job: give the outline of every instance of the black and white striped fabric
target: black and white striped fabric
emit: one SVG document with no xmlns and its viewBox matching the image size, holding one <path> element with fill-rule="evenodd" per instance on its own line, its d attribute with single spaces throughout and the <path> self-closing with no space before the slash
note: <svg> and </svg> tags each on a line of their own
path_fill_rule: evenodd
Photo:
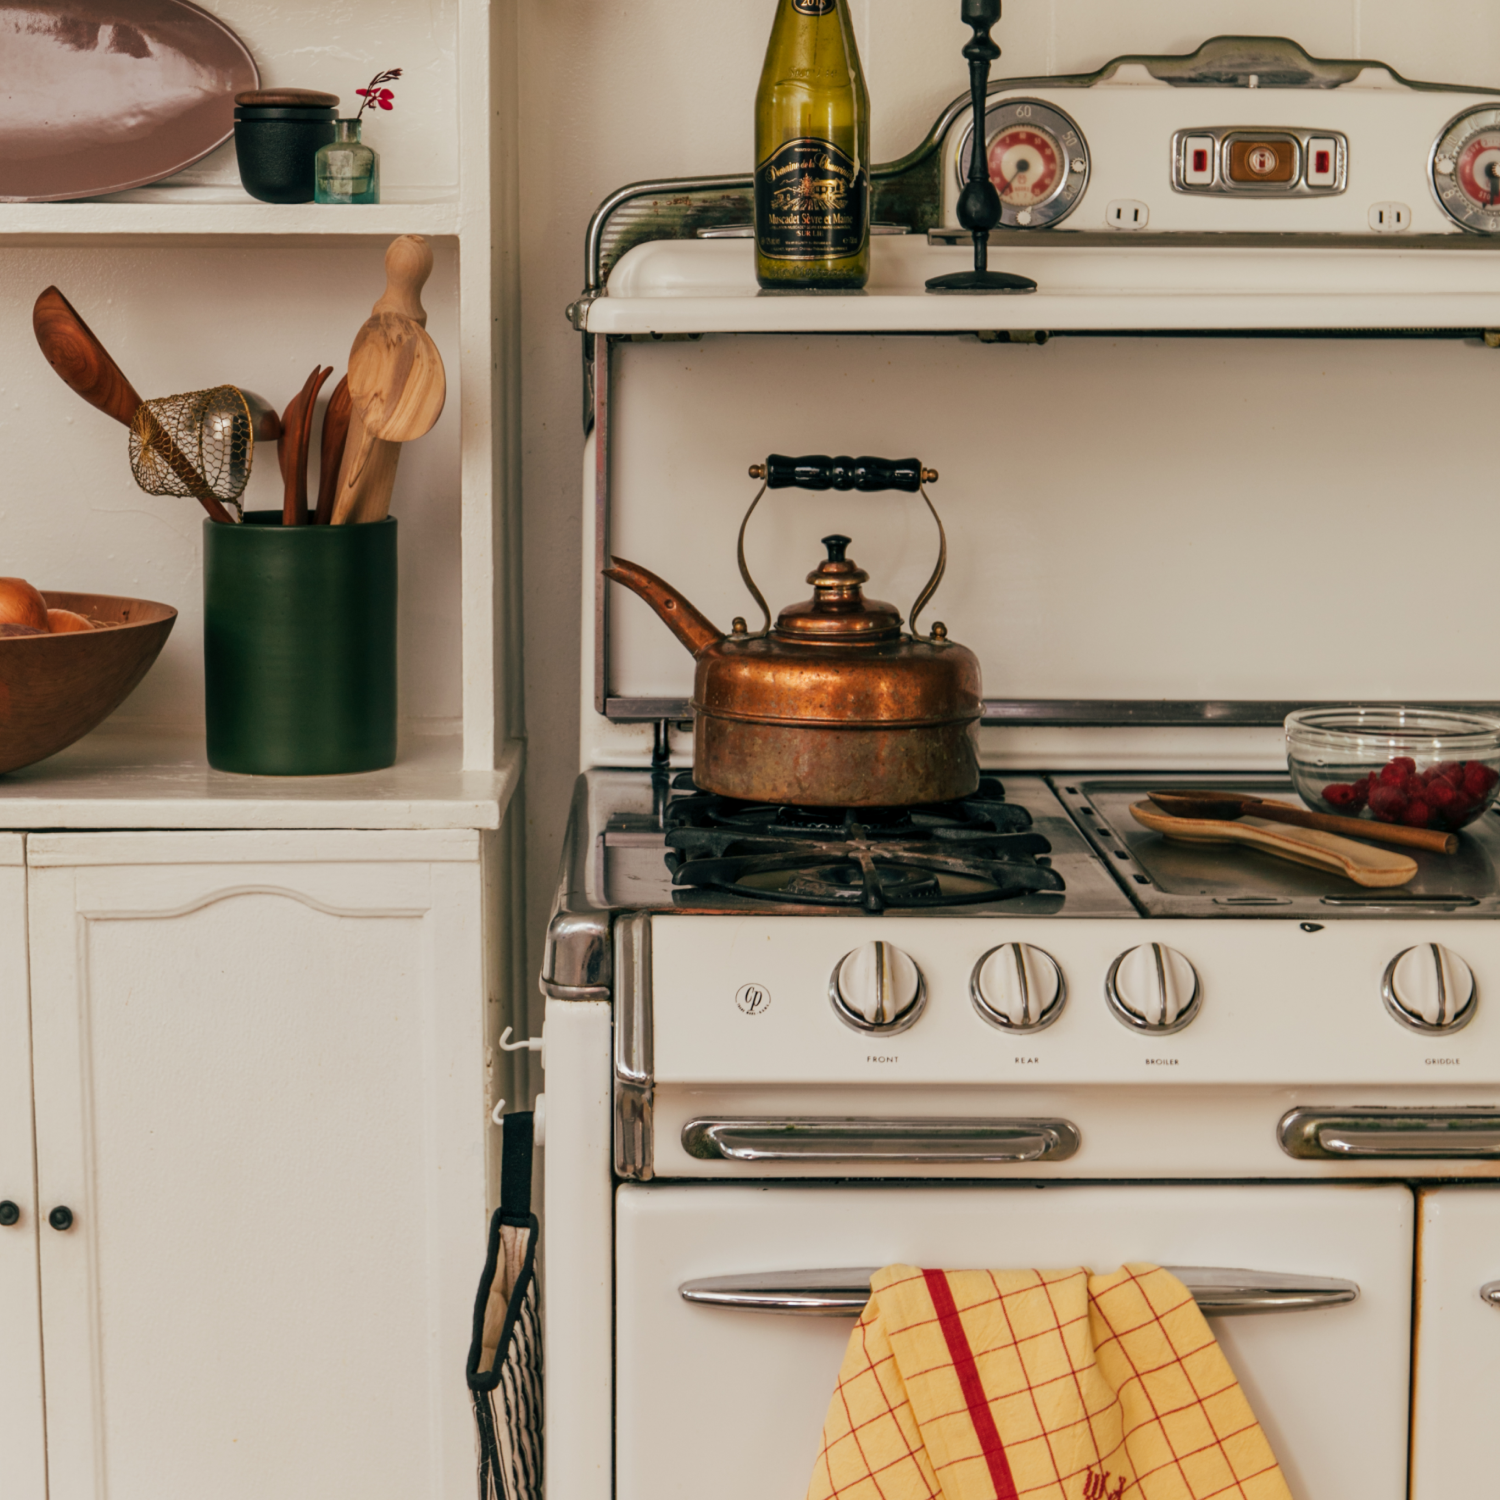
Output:
<svg viewBox="0 0 1500 1500">
<path fill-rule="evenodd" d="M 491 1219 L 487 1259 L 477 1294 L 467 1372 L 479 1433 L 479 1500 L 542 1500 L 543 1485 L 542 1343 L 535 1266 L 539 1224 L 530 1207 L 533 1117 L 529 1112 L 504 1116 L 500 1204 Z"/>
</svg>

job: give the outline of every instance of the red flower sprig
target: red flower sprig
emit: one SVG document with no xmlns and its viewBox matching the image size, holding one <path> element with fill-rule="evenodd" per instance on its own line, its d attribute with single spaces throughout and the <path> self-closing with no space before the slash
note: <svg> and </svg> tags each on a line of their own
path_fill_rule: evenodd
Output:
<svg viewBox="0 0 1500 1500">
<path fill-rule="evenodd" d="M 377 73 L 365 88 L 356 89 L 355 93 L 364 98 L 355 119 L 361 118 L 366 109 L 373 106 L 388 111 L 393 109 L 393 91 L 384 85 L 399 79 L 403 75 L 400 67 Z"/>
</svg>

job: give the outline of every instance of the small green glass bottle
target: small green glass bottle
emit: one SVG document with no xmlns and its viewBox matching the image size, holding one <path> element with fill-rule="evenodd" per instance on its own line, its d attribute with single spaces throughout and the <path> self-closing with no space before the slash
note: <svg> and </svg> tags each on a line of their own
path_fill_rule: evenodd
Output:
<svg viewBox="0 0 1500 1500">
<path fill-rule="evenodd" d="M 373 204 L 379 202 L 379 155 L 361 140 L 361 122 L 357 119 L 339 119 L 335 123 L 335 140 L 319 148 L 315 161 L 315 202 L 329 204 Z"/>
<path fill-rule="evenodd" d="M 755 225 L 757 278 L 762 287 L 780 289 L 855 289 L 864 286 L 869 274 L 869 100 L 846 0 L 779 0 L 757 94 L 755 118 Z"/>
</svg>

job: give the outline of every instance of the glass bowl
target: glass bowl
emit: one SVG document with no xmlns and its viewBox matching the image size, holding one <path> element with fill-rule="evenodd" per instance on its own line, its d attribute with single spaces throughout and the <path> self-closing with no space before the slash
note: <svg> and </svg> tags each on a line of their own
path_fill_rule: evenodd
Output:
<svg viewBox="0 0 1500 1500">
<path fill-rule="evenodd" d="M 1435 709 L 1354 707 L 1295 711 L 1285 721 L 1287 756 L 1292 779 L 1303 800 L 1315 811 L 1442 831 L 1458 830 L 1476 819 L 1492 805 L 1500 788 L 1500 718 Z"/>
</svg>

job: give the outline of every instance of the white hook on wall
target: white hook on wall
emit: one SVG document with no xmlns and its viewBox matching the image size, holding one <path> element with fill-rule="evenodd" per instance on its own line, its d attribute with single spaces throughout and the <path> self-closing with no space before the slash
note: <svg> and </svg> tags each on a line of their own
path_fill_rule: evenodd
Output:
<svg viewBox="0 0 1500 1500">
<path fill-rule="evenodd" d="M 499 1049 L 504 1052 L 513 1052 L 525 1050 L 538 1053 L 544 1052 L 544 1037 L 533 1037 L 514 1042 L 509 1040 L 513 1027 L 507 1026 L 502 1033 L 498 1043 Z"/>
</svg>

